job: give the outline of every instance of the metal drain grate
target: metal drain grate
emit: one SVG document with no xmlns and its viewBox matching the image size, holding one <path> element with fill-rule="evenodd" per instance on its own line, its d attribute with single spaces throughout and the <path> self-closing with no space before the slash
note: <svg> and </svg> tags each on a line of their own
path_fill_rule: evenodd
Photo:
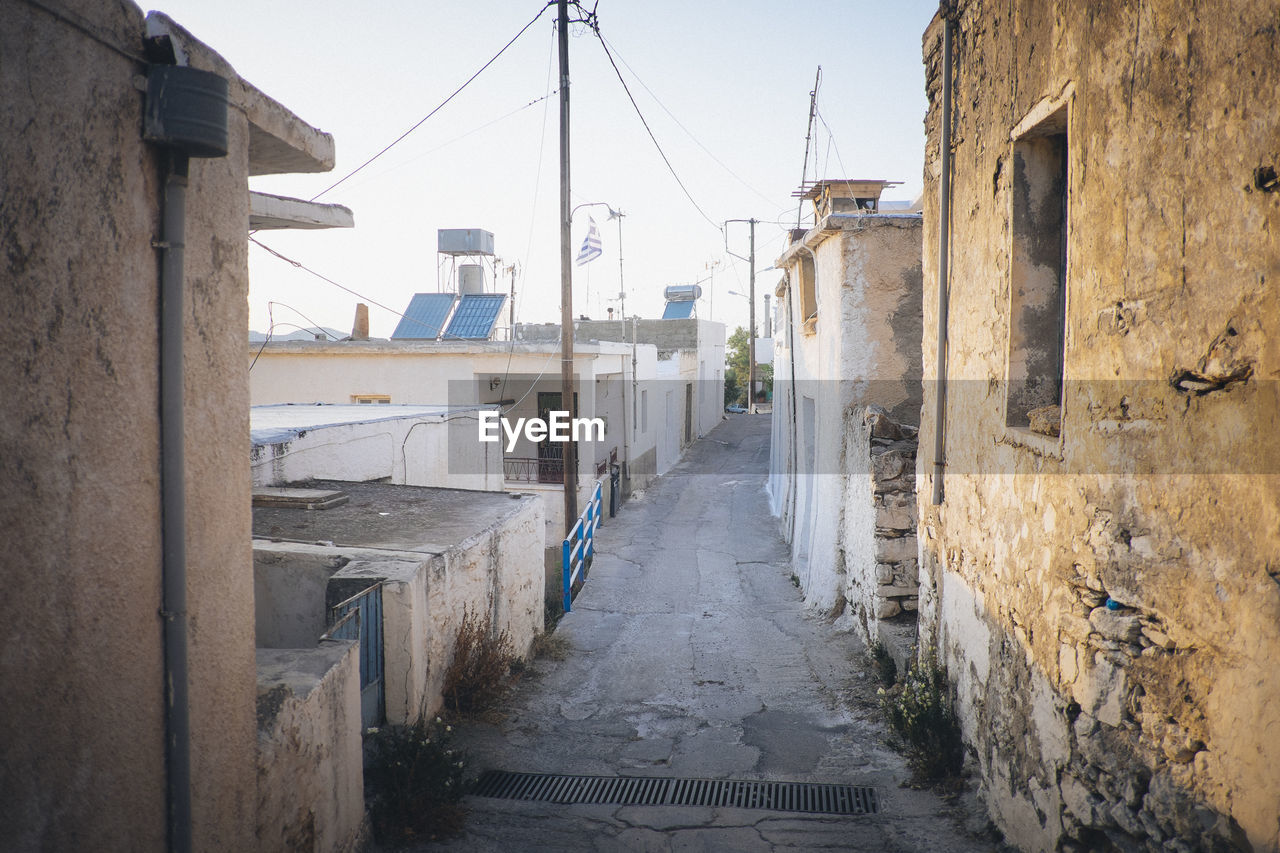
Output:
<svg viewBox="0 0 1280 853">
<path fill-rule="evenodd" d="M 470 793 L 482 797 L 571 804 L 679 806 L 712 806 L 841 815 L 866 815 L 879 813 L 879 801 L 874 787 L 793 782 L 559 775 L 489 770 L 481 775 Z"/>
</svg>

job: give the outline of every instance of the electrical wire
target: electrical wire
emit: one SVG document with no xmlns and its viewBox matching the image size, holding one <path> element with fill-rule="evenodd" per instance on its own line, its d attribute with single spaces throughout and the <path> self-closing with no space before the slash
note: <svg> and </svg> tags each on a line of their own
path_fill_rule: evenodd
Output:
<svg viewBox="0 0 1280 853">
<path fill-rule="evenodd" d="M 718 231 L 723 233 L 723 227 L 710 217 L 694 198 L 679 176 L 659 143 L 640 109 L 612 55 L 607 44 L 599 32 L 598 21 L 592 27 L 598 37 L 603 50 L 636 113 L 654 145 L 667 167 L 686 197 L 703 218 Z"/>
<path fill-rule="evenodd" d="M 285 303 L 275 301 L 268 303 L 268 306 L 277 305 L 287 308 L 309 322 L 316 331 L 318 331 L 326 337 L 334 340 L 338 340 L 320 325 L 297 309 Z M 297 328 L 301 330 L 309 330 L 304 327 L 298 326 Z M 294 324 L 284 324 L 288 326 Z"/>
<path fill-rule="evenodd" d="M 277 258 L 364 301 L 401 318 L 420 325 L 424 325 L 400 312 L 385 305 L 312 269 L 301 262 L 287 256 L 250 236 L 249 241 L 258 246 Z M 499 351 L 506 350 L 508 345 L 503 342 L 499 342 L 465 339 L 451 339 L 464 341 L 472 345 Z"/>
<path fill-rule="evenodd" d="M 490 66 L 541 17 L 552 4 L 547 2 L 537 14 L 490 59 L 470 77 L 425 116 L 394 140 L 343 177 L 312 197 L 309 201 L 314 201 L 326 194 L 365 168 L 407 137 L 437 113 Z"/>
<path fill-rule="evenodd" d="M 618 58 L 621 62 L 657 104 L 685 133 L 700 148 L 718 165 L 745 187 L 770 205 L 776 204 L 776 199 L 771 199 L 749 183 L 723 162 L 708 148 L 676 117 L 644 82 L 611 42 L 607 42 L 603 35 L 599 35 L 601 41 L 606 42 L 613 51 L 618 54 Z"/>
<path fill-rule="evenodd" d="M 148 64 L 147 58 L 121 45 L 97 32 L 94 26 L 78 16 L 68 12 L 52 8 L 38 0 L 25 0 L 26 4 L 45 13 L 97 43 L 107 48 L 125 58 L 144 66 Z"/>
<path fill-rule="evenodd" d="M 526 266 L 532 252 L 536 222 L 537 203 L 540 193 L 542 170 L 544 162 L 547 120 L 549 113 L 549 101 L 545 101 L 543 115 L 533 197 L 530 209 L 530 220 L 525 257 Z M 547 69 L 545 86 L 550 90 L 558 45 L 557 32 L 553 26 Z M 515 325 L 513 321 L 510 333 L 507 362 L 504 372 L 502 388 L 499 395 L 505 395 L 507 380 L 510 375 L 510 369 L 515 343 Z M 526 290 L 524 286 L 524 268 L 520 273 L 520 288 L 519 295 L 513 316 L 519 316 Z"/>
<path fill-rule="evenodd" d="M 358 181 L 349 187 L 360 186 L 369 181 L 391 173 L 431 155 L 505 120 L 557 94 L 559 90 L 555 89 L 540 97 L 534 99 L 502 115 L 408 159 L 391 166 L 381 171 L 366 175 L 362 181 Z"/>
<path fill-rule="evenodd" d="M 836 158 L 842 173 L 846 178 L 850 175 L 844 164 L 837 145 L 832 129 L 823 116 L 820 109 L 816 109 L 815 113 L 828 133 L 830 145 L 834 148 Z"/>
</svg>

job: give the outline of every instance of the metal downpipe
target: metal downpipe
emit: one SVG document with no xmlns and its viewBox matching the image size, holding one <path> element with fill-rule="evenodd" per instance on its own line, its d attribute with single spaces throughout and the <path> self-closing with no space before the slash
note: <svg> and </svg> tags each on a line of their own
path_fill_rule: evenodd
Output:
<svg viewBox="0 0 1280 853">
<path fill-rule="evenodd" d="M 165 719 L 166 809 L 168 850 L 189 853 L 193 845 L 190 705 L 189 690 L 185 482 L 184 359 L 185 215 L 190 157 L 217 158 L 227 155 L 228 81 L 212 72 L 176 65 L 168 36 L 149 39 L 149 52 L 160 54 L 163 61 L 148 68 L 143 138 L 162 148 L 163 182 L 160 238 L 155 245 L 160 251 L 160 345 L 159 384 L 161 479 L 162 591 L 164 714 Z"/>
<path fill-rule="evenodd" d="M 945 417 L 947 389 L 946 371 L 947 367 L 949 289 L 949 236 L 951 205 L 951 113 L 953 11 L 949 4 L 943 4 L 942 9 L 944 16 L 940 151 L 941 168 L 938 258 L 938 308 L 935 414 L 932 505 L 940 505 L 944 498 Z"/>
<path fill-rule="evenodd" d="M 189 157 L 176 151 L 168 153 L 164 179 L 161 245 L 161 290 L 160 369 L 163 596 L 165 711 L 165 752 L 167 771 L 169 849 L 181 853 L 192 850 L 187 591 L 184 431 L 184 236 Z"/>
</svg>

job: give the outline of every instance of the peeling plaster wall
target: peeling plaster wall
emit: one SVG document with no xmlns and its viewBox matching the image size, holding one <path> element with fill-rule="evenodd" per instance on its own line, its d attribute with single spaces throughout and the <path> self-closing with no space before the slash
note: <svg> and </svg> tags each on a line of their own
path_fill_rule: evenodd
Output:
<svg viewBox="0 0 1280 853">
<path fill-rule="evenodd" d="M 781 516 L 784 535 L 791 544 L 793 568 L 810 606 L 839 615 L 850 603 L 864 630 L 875 635 L 875 621 L 903 611 L 900 602 L 887 603 L 894 595 L 913 600 L 912 593 L 894 591 L 888 598 L 878 592 L 877 563 L 898 564 L 899 558 L 876 560 L 879 552 L 914 542 L 914 524 L 906 537 L 877 534 L 878 516 L 886 491 L 876 480 L 871 433 L 863 421 L 874 411 L 888 423 L 918 424 L 920 407 L 920 220 L 919 216 L 839 215 L 824 218 L 819 226 L 791 245 L 775 265 L 787 271 L 788 283 L 778 299 L 785 328 L 777 330 L 770 491 L 772 511 Z M 817 317 L 799 324 L 801 280 L 813 270 Z M 901 484 L 909 493 L 915 486 L 910 475 Z M 900 471 L 884 479 L 897 481 Z M 914 544 L 907 560 L 915 561 Z"/>
<path fill-rule="evenodd" d="M 327 640 L 309 649 L 259 649 L 256 655 L 259 675 L 257 701 L 258 740 L 258 801 L 254 851 L 331 851 L 342 853 L 362 849 L 364 825 L 363 765 L 358 642 L 345 640 Z"/>
<path fill-rule="evenodd" d="M 1279 192 L 1280 115 L 1270 108 L 1280 87 L 1280 30 L 1273 1 L 1015 4 L 962 1 L 956 37 L 953 190 L 945 503 L 931 506 L 934 423 L 927 418 L 920 438 L 921 636 L 942 646 L 992 814 L 1007 836 L 1026 850 L 1280 849 L 1280 678 L 1280 464 L 1274 439 L 1280 432 Z M 1011 331 L 1012 134 L 1064 104 L 1068 110 L 1065 382 L 1060 437 L 1005 426 Z M 935 20 L 923 38 L 929 100 L 925 201 L 925 412 L 933 412 L 937 273 L 941 21 Z"/>
</svg>

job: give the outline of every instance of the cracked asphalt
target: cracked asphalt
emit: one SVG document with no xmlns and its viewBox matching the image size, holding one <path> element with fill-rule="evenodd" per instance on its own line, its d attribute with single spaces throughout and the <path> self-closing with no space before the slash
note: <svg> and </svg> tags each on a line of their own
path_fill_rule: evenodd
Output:
<svg viewBox="0 0 1280 853">
<path fill-rule="evenodd" d="M 887 746 L 861 641 L 805 607 L 763 490 L 768 462 L 769 416 L 734 415 L 689 449 L 684 460 L 600 527 L 590 579 L 556 631 L 569 645 L 565 660 L 540 659 L 513 692 L 503 722 L 462 724 L 459 741 L 471 755 L 471 770 L 801 781 L 875 786 L 882 800 L 880 815 L 841 817 L 731 808 L 559 805 L 469 797 L 466 835 L 422 850 L 477 851 L 931 851 L 937 853 L 997 850 L 995 844 L 965 829 L 985 824 L 970 795 L 949 804 L 931 792 L 902 787 L 910 775 L 902 758 Z"/>
</svg>

